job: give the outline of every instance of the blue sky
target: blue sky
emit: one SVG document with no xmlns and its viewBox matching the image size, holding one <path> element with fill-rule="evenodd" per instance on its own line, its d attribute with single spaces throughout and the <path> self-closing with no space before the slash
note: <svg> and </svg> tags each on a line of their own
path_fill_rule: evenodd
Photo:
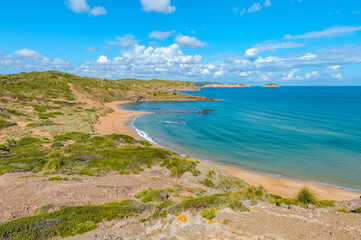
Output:
<svg viewBox="0 0 361 240">
<path fill-rule="evenodd" d="M 4 74 L 28 71 L 60 70 L 79 75 L 115 79 L 130 77 L 145 79 L 155 78 L 200 81 L 215 81 L 229 83 L 237 82 L 258 85 L 269 82 L 274 82 L 284 85 L 361 85 L 361 1 L 342 0 L 222 0 L 82 0 L 13 0 L 1 2 L 2 12 L 0 16 L 0 73 Z"/>
</svg>

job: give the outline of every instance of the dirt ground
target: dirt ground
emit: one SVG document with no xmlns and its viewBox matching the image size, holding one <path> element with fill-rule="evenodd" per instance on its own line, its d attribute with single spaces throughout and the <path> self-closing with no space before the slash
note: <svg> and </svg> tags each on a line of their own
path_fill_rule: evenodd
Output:
<svg viewBox="0 0 361 240">
<path fill-rule="evenodd" d="M 224 240 L 228 239 L 259 240 L 280 240 L 284 239 L 299 240 L 321 240 L 325 239 L 344 240 L 348 239 L 357 240 L 361 239 L 361 214 L 333 212 L 333 208 L 319 209 L 306 209 L 298 207 L 287 209 L 273 205 L 265 204 L 253 208 L 250 212 L 236 213 L 229 209 L 217 211 L 216 217 L 211 221 L 203 218 L 199 215 L 187 213 L 183 213 L 177 217 L 168 215 L 167 219 L 158 220 L 145 223 L 140 223 L 130 218 L 126 220 L 101 223 L 96 230 L 68 239 L 75 240 L 85 240 L 96 239 L 100 240 L 153 239 L 180 239 L 217 239 Z M 359 205 L 361 205 L 361 200 L 357 200 Z"/>
<path fill-rule="evenodd" d="M 86 204 L 102 204 L 131 198 L 137 193 L 149 188 L 158 189 L 172 187 L 176 184 L 180 184 L 184 187 L 198 187 L 200 186 L 191 182 L 198 181 L 188 177 L 180 178 L 169 177 L 169 170 L 159 167 L 154 167 L 151 169 L 147 169 L 140 174 L 122 175 L 116 172 L 100 177 L 55 175 L 58 176 L 67 177 L 69 181 L 42 181 L 48 177 L 36 177 L 22 178 L 33 174 L 28 173 L 11 173 L 0 176 L 0 222 L 33 215 L 36 208 L 40 206 L 49 204 L 54 205 L 54 210 L 64 206 L 78 206 Z M 209 194 L 216 194 L 216 190 L 208 189 Z"/>
</svg>

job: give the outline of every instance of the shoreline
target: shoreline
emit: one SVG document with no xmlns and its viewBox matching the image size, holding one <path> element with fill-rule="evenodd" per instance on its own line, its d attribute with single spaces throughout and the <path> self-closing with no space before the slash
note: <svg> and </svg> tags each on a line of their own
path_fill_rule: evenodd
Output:
<svg viewBox="0 0 361 240">
<path fill-rule="evenodd" d="M 283 177 L 277 178 L 258 173 L 243 170 L 232 167 L 222 165 L 219 163 L 213 163 L 202 160 L 199 160 L 207 163 L 216 165 L 248 183 L 250 185 L 258 187 L 261 186 L 270 193 L 280 195 L 284 197 L 294 198 L 299 190 L 304 186 L 310 187 L 315 193 L 319 200 L 336 200 L 338 201 L 355 199 L 360 197 L 361 193 L 351 191 L 336 187 L 328 186 L 309 181 L 308 182 L 289 179 Z M 111 108 L 114 112 L 106 114 L 105 116 L 99 117 L 99 123 L 94 126 L 97 132 L 101 134 L 110 134 L 114 133 L 121 134 L 127 134 L 139 140 L 144 140 L 142 137 L 133 132 L 132 128 L 136 129 L 133 125 L 134 120 L 140 115 L 151 114 L 148 112 L 134 111 L 130 111 L 119 108 L 118 105 L 123 105 L 131 103 L 135 103 L 130 101 L 117 101 L 106 104 L 105 106 Z M 162 145 L 156 144 L 157 147 L 163 147 Z"/>
</svg>

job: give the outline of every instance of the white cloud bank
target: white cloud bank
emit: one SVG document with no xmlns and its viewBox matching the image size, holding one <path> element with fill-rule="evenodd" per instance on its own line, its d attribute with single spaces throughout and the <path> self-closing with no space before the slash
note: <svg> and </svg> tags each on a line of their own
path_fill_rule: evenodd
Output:
<svg viewBox="0 0 361 240">
<path fill-rule="evenodd" d="M 116 79 L 129 77 L 142 78 L 159 78 L 189 80 L 204 80 L 217 79 L 252 83 L 257 82 L 273 81 L 277 82 L 284 81 L 312 81 L 316 79 L 333 80 L 340 81 L 344 79 L 341 72 L 342 66 L 350 64 L 361 64 L 361 45 L 352 45 L 333 48 L 326 48 L 313 52 L 308 52 L 275 56 L 269 55 L 265 57 L 257 56 L 251 58 L 243 56 L 223 58 L 213 61 L 203 61 L 201 55 L 190 55 L 184 54 L 179 44 L 175 43 L 164 47 L 148 47 L 136 44 L 131 47 L 123 49 L 117 57 L 110 59 L 106 55 L 102 55 L 97 59 L 75 66 L 58 58 L 50 59 L 36 51 L 28 49 L 22 49 L 15 51 L 11 54 L 0 54 L 0 69 L 2 73 L 8 72 L 58 70 L 83 76 L 87 76 Z"/>
<path fill-rule="evenodd" d="M 170 0 L 140 0 L 141 3 L 143 8 L 143 11 L 148 12 L 156 12 L 168 14 L 175 12 L 176 8 L 175 6 L 171 6 Z"/>
<path fill-rule="evenodd" d="M 78 13 L 87 13 L 91 16 L 97 16 L 104 15 L 107 13 L 105 8 L 100 6 L 94 7 L 92 8 L 88 5 L 87 0 L 66 0 L 65 2 L 66 4 L 73 12 Z"/>
</svg>

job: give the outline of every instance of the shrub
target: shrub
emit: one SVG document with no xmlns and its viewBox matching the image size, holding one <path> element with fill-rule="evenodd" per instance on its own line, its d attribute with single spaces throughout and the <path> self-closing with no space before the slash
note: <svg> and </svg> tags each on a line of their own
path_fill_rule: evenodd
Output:
<svg viewBox="0 0 361 240">
<path fill-rule="evenodd" d="M 134 195 L 135 198 L 140 199 L 143 203 L 154 202 L 158 202 L 166 200 L 165 198 L 161 196 L 161 192 L 165 191 L 167 194 L 171 192 L 174 192 L 174 190 L 169 188 L 164 189 L 160 189 L 154 190 L 151 188 L 147 189 L 149 190 L 145 190 L 141 192 Z"/>
<path fill-rule="evenodd" d="M 330 200 L 320 200 L 322 201 L 318 201 L 315 205 L 318 207 L 322 207 L 322 208 L 335 206 L 336 201 Z"/>
<path fill-rule="evenodd" d="M 282 204 L 291 205 L 297 205 L 295 206 L 299 205 L 299 201 L 295 199 L 287 198 L 283 198 L 281 199 L 278 201 L 277 201 L 276 205 L 279 206 Z"/>
<path fill-rule="evenodd" d="M 76 234 L 83 234 L 83 233 L 91 231 L 97 228 L 97 225 L 92 221 L 86 221 L 86 222 L 78 224 L 77 223 L 77 227 L 75 231 Z"/>
<path fill-rule="evenodd" d="M 214 218 L 215 216 L 215 209 L 213 208 L 209 208 L 211 209 L 204 209 L 201 215 L 202 215 L 202 217 L 207 219 L 210 220 Z"/>
<path fill-rule="evenodd" d="M 1 120 L 0 118 L 0 129 L 1 129 L 12 126 L 17 125 L 15 123 L 11 123 L 4 120 Z"/>
<path fill-rule="evenodd" d="M 355 212 L 356 213 L 361 213 L 361 207 L 360 207 L 356 209 Z"/>
<path fill-rule="evenodd" d="M 40 140 L 36 138 L 30 137 L 23 137 L 25 138 L 21 138 L 18 142 L 19 145 L 22 146 L 28 145 L 33 143 L 40 142 Z"/>
<path fill-rule="evenodd" d="M 315 195 L 311 189 L 307 187 L 303 187 L 298 193 L 296 198 L 300 203 L 305 204 L 314 204 L 318 201 L 317 200 L 315 196 Z"/>
<path fill-rule="evenodd" d="M 34 214 L 36 215 L 43 214 L 47 213 L 50 209 L 54 207 L 53 205 L 49 204 L 45 205 L 43 205 L 38 207 L 38 208 L 35 209 Z"/>
<path fill-rule="evenodd" d="M 342 209 L 338 209 L 336 210 L 337 212 L 346 213 L 352 213 L 348 210 L 343 208 Z"/>
<path fill-rule="evenodd" d="M 209 179 L 205 179 L 201 181 L 200 182 L 200 183 L 210 188 L 214 187 L 215 186 L 213 182 Z"/>
</svg>

